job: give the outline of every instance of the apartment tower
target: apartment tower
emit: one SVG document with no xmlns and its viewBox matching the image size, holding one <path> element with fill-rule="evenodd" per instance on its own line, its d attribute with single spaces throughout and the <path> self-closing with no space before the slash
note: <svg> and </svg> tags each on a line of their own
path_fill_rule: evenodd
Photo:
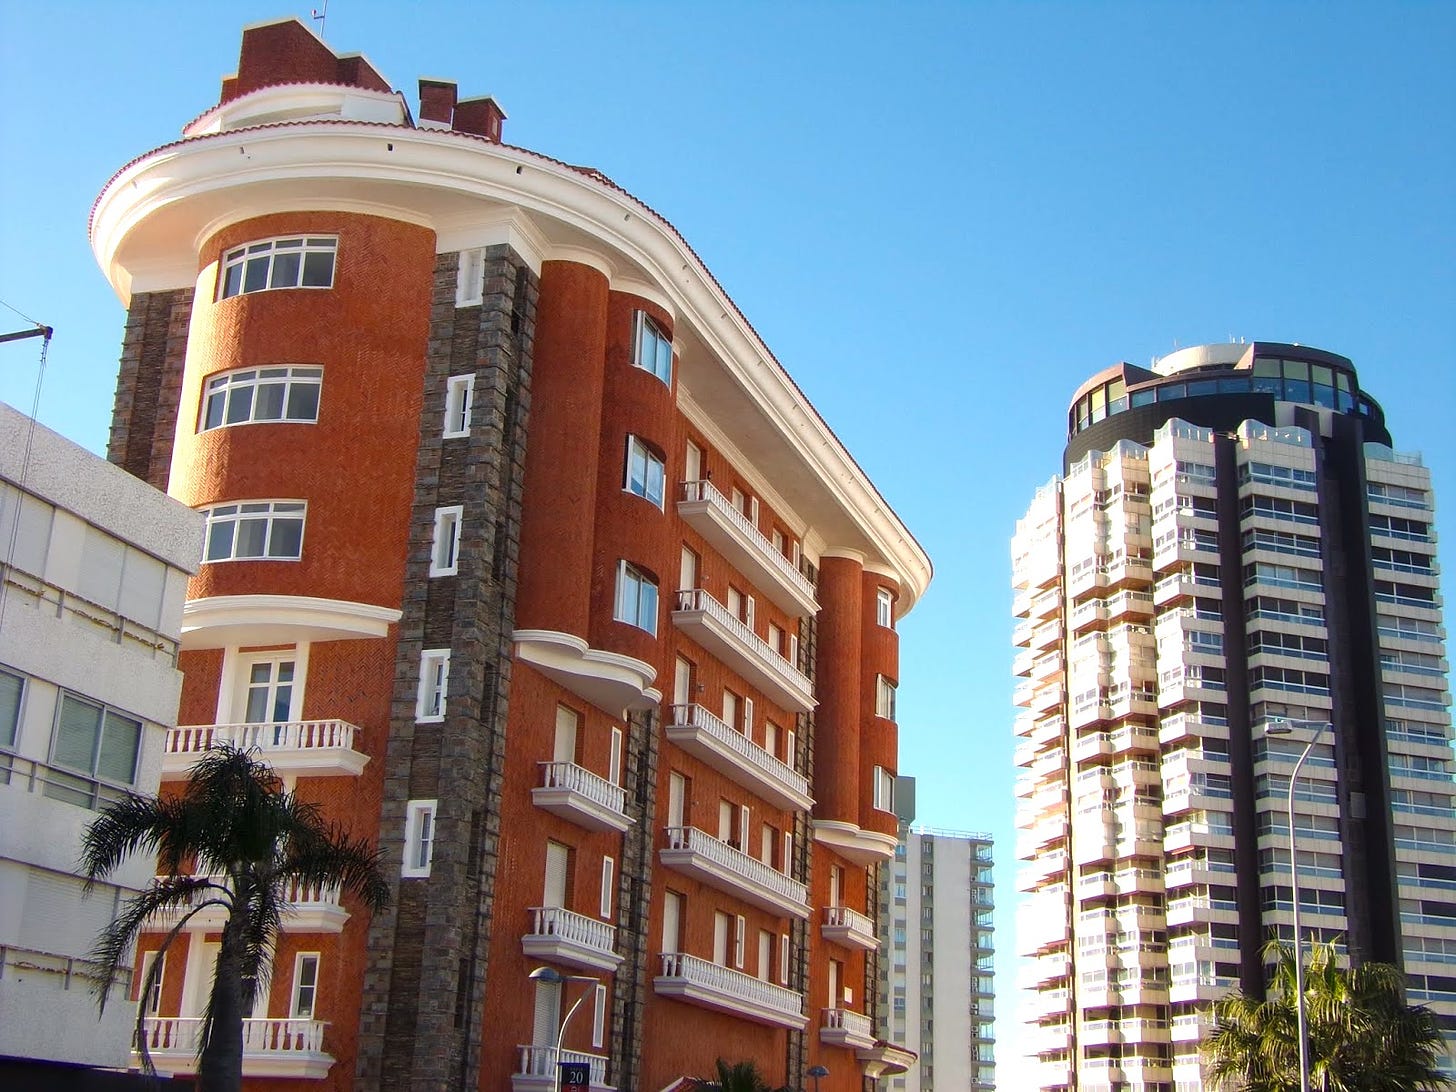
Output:
<svg viewBox="0 0 1456 1092">
<path fill-rule="evenodd" d="M 995 1088 L 993 843 L 990 834 L 942 830 L 902 822 L 900 841 L 881 896 L 882 992 L 880 1007 L 884 1037 L 917 1051 L 917 1068 L 888 1081 L 891 1092 L 987 1092 Z"/>
<path fill-rule="evenodd" d="M 1122 363 L 1087 380 L 1072 400 L 1062 474 L 1040 489 L 1014 535 L 1018 764 L 1019 952 L 1034 963 L 1024 1015 L 1040 1089 L 1189 1092 L 1203 1087 L 1196 1048 L 1209 1029 L 1209 1003 L 1234 985 L 1259 995 L 1265 986 L 1261 950 L 1267 939 L 1293 937 L 1286 794 L 1294 762 L 1314 737 L 1296 792 L 1297 861 L 1305 936 L 1341 939 L 1352 959 L 1397 962 L 1409 974 L 1409 999 L 1456 1016 L 1456 895 L 1456 823 L 1452 813 L 1451 731 L 1430 477 L 1417 456 L 1394 451 L 1382 411 L 1345 357 L 1301 345 L 1243 343 L 1185 348 L 1145 369 Z"/>
<path fill-rule="evenodd" d="M 336 55 L 298 20 L 246 28 L 237 72 L 179 140 L 138 157 L 109 181 L 92 212 L 92 247 L 128 313 L 109 456 L 207 516 L 206 552 L 184 608 L 182 726 L 169 738 L 163 776 L 182 780 L 199 751 L 223 739 L 258 748 L 296 793 L 380 846 L 395 889 L 389 910 L 373 917 L 329 890 L 297 891 L 270 984 L 247 1028 L 245 1071 L 250 1088 L 548 1090 L 559 1061 L 587 1067 L 591 1089 L 654 1090 L 749 1059 L 776 1085 L 825 1066 L 824 1092 L 849 1092 L 914 1060 L 873 1033 L 876 937 L 854 923 L 873 914 L 880 868 L 895 852 L 897 625 L 930 581 L 929 559 L 690 247 L 667 221 L 600 173 L 502 143 L 503 111 L 493 98 L 460 98 L 453 82 L 421 80 L 417 111 L 360 55 Z M 187 1070 L 215 944 L 204 920 L 171 952 L 149 1035 L 163 1069 Z"/>
</svg>

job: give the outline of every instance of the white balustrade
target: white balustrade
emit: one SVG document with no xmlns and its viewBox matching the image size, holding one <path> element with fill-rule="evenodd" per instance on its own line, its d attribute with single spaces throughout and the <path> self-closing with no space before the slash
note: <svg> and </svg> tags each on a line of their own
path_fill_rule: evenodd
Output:
<svg viewBox="0 0 1456 1092">
<path fill-rule="evenodd" d="M 783 873 L 703 831 L 693 827 L 666 827 L 667 846 L 668 850 L 688 850 L 725 869 L 768 889 L 783 898 L 799 904 L 807 903 L 807 887 Z"/>
<path fill-rule="evenodd" d="M 754 659 L 768 669 L 787 687 L 807 698 L 812 698 L 812 685 L 807 676 L 753 631 L 751 627 L 734 615 L 705 590 L 698 588 L 678 591 L 676 610 L 683 612 L 699 612 L 708 616 L 733 635 L 739 644 L 746 648 Z"/>
<path fill-rule="evenodd" d="M 762 532 L 707 480 L 683 482 L 682 499 L 687 502 L 706 501 L 714 510 L 731 522 L 737 530 L 751 541 L 762 556 L 784 580 L 813 601 L 815 594 L 814 586 L 794 565 L 791 560 L 783 555 Z"/>
<path fill-rule="evenodd" d="M 606 1087 L 607 1056 L 562 1049 L 559 1053 L 554 1046 L 518 1045 L 519 1059 L 518 1076 L 554 1078 L 558 1062 L 567 1063 L 586 1064 L 589 1068 L 590 1085 L 594 1088 Z"/>
<path fill-rule="evenodd" d="M 604 953 L 612 953 L 615 949 L 615 926 L 561 907 L 532 907 L 532 936 L 551 936 Z"/>
<path fill-rule="evenodd" d="M 749 736 L 732 728 L 718 717 L 699 704 L 681 704 L 672 706 L 672 726 L 688 726 L 701 730 L 723 744 L 764 774 L 807 796 L 810 788 L 808 779 L 752 741 Z"/>
<path fill-rule="evenodd" d="M 361 729 L 346 721 L 334 719 L 306 721 L 179 726 L 168 731 L 166 741 L 166 754 L 199 754 L 211 748 L 229 744 L 242 750 L 257 749 L 265 754 L 270 751 L 284 750 L 353 749 L 355 734 Z"/>
<path fill-rule="evenodd" d="M 571 762 L 539 762 L 543 772 L 542 787 L 549 789 L 562 789 L 577 793 L 594 803 L 617 814 L 625 814 L 625 790 L 620 786 L 613 784 L 605 778 Z"/>
<path fill-rule="evenodd" d="M 243 1055 L 281 1055 L 322 1054 L 326 1021 L 299 1019 L 244 1019 L 243 1024 Z M 147 1017 L 144 1021 L 143 1031 L 149 1052 L 191 1056 L 198 1052 L 203 1022 L 202 1017 Z"/>
<path fill-rule="evenodd" d="M 803 1000 L 800 994 L 749 975 L 694 956 L 681 953 L 663 953 L 662 958 L 663 977 L 683 979 L 694 985 L 710 990 L 718 995 L 738 999 L 758 1007 L 774 1011 L 790 1017 L 803 1017 Z"/>
<path fill-rule="evenodd" d="M 833 1008 L 824 1010 L 825 1022 L 823 1026 L 827 1029 L 846 1032 L 852 1035 L 873 1038 L 873 1024 L 868 1016 L 845 1009 Z"/>
<path fill-rule="evenodd" d="M 825 907 L 825 926 L 847 928 L 871 936 L 875 935 L 875 929 L 871 920 L 865 915 L 847 907 L 837 906 Z"/>
</svg>

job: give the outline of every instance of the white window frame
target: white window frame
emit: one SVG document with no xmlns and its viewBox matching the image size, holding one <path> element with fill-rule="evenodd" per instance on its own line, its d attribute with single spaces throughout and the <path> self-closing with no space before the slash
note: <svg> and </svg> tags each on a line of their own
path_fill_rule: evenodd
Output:
<svg viewBox="0 0 1456 1092">
<path fill-rule="evenodd" d="M 470 248 L 459 251 L 457 278 L 456 307 L 480 305 L 483 301 L 483 287 L 485 263 L 485 248 Z"/>
<path fill-rule="evenodd" d="M 613 857 L 604 855 L 602 859 L 601 884 L 599 911 L 599 916 L 605 920 L 611 920 L 614 897 L 613 885 L 615 868 L 615 861 Z"/>
<path fill-rule="evenodd" d="M 733 965 L 735 969 L 742 970 L 745 964 L 746 930 L 746 918 L 742 915 L 735 915 Z"/>
<path fill-rule="evenodd" d="M 786 987 L 789 983 L 790 949 L 790 939 L 789 934 L 780 934 L 778 975 L 779 983 Z"/>
<path fill-rule="evenodd" d="M 284 289 L 331 289 L 334 285 L 337 263 L 338 240 L 336 236 L 288 236 L 251 241 L 225 251 L 219 262 L 217 297 L 219 301 L 256 292 Z M 310 256 L 328 254 L 328 283 L 303 283 Z M 289 255 L 300 254 L 297 270 L 287 283 L 274 283 L 276 258 L 281 254 Z M 261 265 L 264 271 L 264 284 L 249 288 L 247 284 L 249 272 Z"/>
<path fill-rule="evenodd" d="M 463 519 L 463 505 L 435 508 L 429 577 L 453 576 L 458 574 L 459 552 Z"/>
<path fill-rule="evenodd" d="M 654 375 L 671 387 L 673 350 L 672 343 L 655 319 L 641 310 L 634 312 L 634 335 L 632 361 L 633 365 Z"/>
<path fill-rule="evenodd" d="M 203 563 L 210 564 L 238 561 L 297 561 L 301 559 L 307 514 L 307 501 L 283 499 L 235 501 L 198 508 L 206 516 L 205 543 Z M 260 523 L 264 524 L 263 553 L 239 554 L 238 526 Z M 274 544 L 275 535 L 280 533 L 285 526 L 295 522 L 298 528 L 296 552 L 285 552 L 284 543 Z M 218 552 L 215 557 L 214 534 L 220 534 L 223 527 L 227 528 L 226 553 Z"/>
<path fill-rule="evenodd" d="M 76 776 L 52 775 L 53 791 L 60 791 L 62 799 L 66 799 L 73 780 L 80 780 L 88 784 L 73 786 L 77 793 L 94 795 L 94 784 L 132 785 L 136 783 L 137 771 L 141 763 L 147 724 L 140 718 L 115 707 L 75 692 L 62 689 L 58 693 L 55 705 L 51 744 L 50 761 L 57 769 Z M 96 712 L 95 737 L 85 766 L 65 762 L 59 757 L 62 728 L 68 701 Z M 132 771 L 124 780 L 100 774 L 99 769 L 111 725 L 117 722 L 127 727 L 121 730 L 135 729 L 136 751 L 132 758 Z"/>
<path fill-rule="evenodd" d="M 608 770 L 608 779 L 611 784 L 621 786 L 624 734 L 620 728 L 611 728 Z"/>
<path fill-rule="evenodd" d="M 14 681 L 14 704 L 12 709 L 8 704 L 0 708 L 4 715 L 0 720 L 0 748 L 14 748 L 18 742 L 20 722 L 26 695 L 26 676 L 8 670 L 0 669 L 0 681 L 8 679 Z"/>
<path fill-rule="evenodd" d="M 452 376 L 447 380 L 442 438 L 458 438 L 469 435 L 474 398 L 475 375 L 470 373 Z"/>
<path fill-rule="evenodd" d="M 894 813 L 895 782 L 895 775 L 892 771 L 877 765 L 873 771 L 873 806 L 876 810 Z"/>
<path fill-rule="evenodd" d="M 882 586 L 877 589 L 876 598 L 876 622 L 881 628 L 894 629 L 894 594 L 891 589 Z"/>
<path fill-rule="evenodd" d="M 666 472 L 665 459 L 655 451 L 653 447 L 634 434 L 628 434 L 627 439 L 623 491 L 647 500 L 660 509 L 664 507 Z"/>
<path fill-rule="evenodd" d="M 876 700 L 875 711 L 876 715 L 882 718 L 894 721 L 896 716 L 896 684 L 885 676 L 881 674 L 876 676 Z"/>
<path fill-rule="evenodd" d="M 428 649 L 421 652 L 420 673 L 416 710 L 416 723 L 431 723 L 443 721 L 446 715 L 450 658 L 450 649 Z"/>
<path fill-rule="evenodd" d="M 253 423 L 317 423 L 320 408 L 323 371 L 322 366 L 276 365 L 232 370 L 208 376 L 199 408 L 198 433 Z M 259 390 L 281 387 L 283 391 L 280 415 L 276 416 L 259 416 Z M 295 415 L 291 413 L 294 391 L 312 387 L 314 391 L 312 415 Z M 233 416 L 246 397 L 246 416 Z M 211 411 L 215 403 L 221 408 L 215 423 Z"/>
<path fill-rule="evenodd" d="M 321 955 L 317 952 L 301 952 L 296 953 L 289 1010 L 290 1019 L 301 1020 L 311 1020 L 316 1017 L 321 963 Z M 307 960 L 313 963 L 313 981 L 304 988 L 301 983 L 303 969 Z M 305 988 L 310 992 L 307 1011 L 300 1011 L 300 1002 Z"/>
<path fill-rule="evenodd" d="M 607 987 L 599 982 L 594 988 L 594 999 L 592 1033 L 592 1048 L 600 1048 L 604 1045 L 605 1031 L 605 1020 L 607 1005 Z"/>
<path fill-rule="evenodd" d="M 618 564 L 616 593 L 614 599 L 614 619 L 637 627 L 656 636 L 659 606 L 658 585 L 646 573 L 625 560 L 621 560 Z M 646 592 L 650 588 L 650 612 Z"/>
<path fill-rule="evenodd" d="M 137 982 L 139 991 L 145 988 L 146 979 L 153 965 L 157 964 L 159 968 L 150 993 L 144 996 L 139 993 L 137 1000 L 139 1005 L 144 1006 L 147 1016 L 160 1016 L 161 1001 L 166 972 L 166 950 L 154 949 L 143 953 L 142 962 Z"/>
<path fill-rule="evenodd" d="M 404 853 L 401 875 L 407 878 L 426 877 L 430 875 L 435 837 L 435 824 L 438 806 L 438 800 L 410 800 L 407 804 L 404 843 Z"/>
</svg>

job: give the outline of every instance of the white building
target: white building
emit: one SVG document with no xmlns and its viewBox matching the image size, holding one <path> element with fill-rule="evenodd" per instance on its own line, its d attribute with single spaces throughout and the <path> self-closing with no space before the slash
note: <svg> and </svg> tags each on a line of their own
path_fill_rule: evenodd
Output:
<svg viewBox="0 0 1456 1092">
<path fill-rule="evenodd" d="M 133 857 L 85 900 L 76 870 L 82 835 L 101 804 L 127 790 L 151 794 L 159 785 L 165 728 L 175 724 L 181 677 L 175 666 L 187 574 L 195 570 L 201 553 L 202 517 L 4 404 L 0 404 L 0 763 L 0 1055 L 110 1067 L 126 1067 L 135 1010 L 124 990 L 116 990 L 98 1026 L 95 967 L 84 958 L 128 891 L 147 885 L 154 869 L 145 857 Z"/>
<path fill-rule="evenodd" d="M 992 840 L 989 834 L 947 831 L 902 823 L 895 858 L 881 896 L 881 1035 L 919 1054 L 916 1069 L 887 1081 L 892 1092 L 984 1092 L 995 1088 L 994 1039 L 994 889 L 992 875 Z"/>
</svg>

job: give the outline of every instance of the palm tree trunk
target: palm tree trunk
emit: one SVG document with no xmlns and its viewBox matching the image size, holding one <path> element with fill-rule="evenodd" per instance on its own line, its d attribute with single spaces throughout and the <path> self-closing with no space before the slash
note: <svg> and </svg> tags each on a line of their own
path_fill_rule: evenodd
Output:
<svg viewBox="0 0 1456 1092">
<path fill-rule="evenodd" d="M 197 1078 L 197 1092 L 240 1092 L 242 1081 L 243 1029 L 243 920 L 236 908 L 224 926 L 209 1005 L 209 1034 L 200 1057 Z"/>
</svg>

